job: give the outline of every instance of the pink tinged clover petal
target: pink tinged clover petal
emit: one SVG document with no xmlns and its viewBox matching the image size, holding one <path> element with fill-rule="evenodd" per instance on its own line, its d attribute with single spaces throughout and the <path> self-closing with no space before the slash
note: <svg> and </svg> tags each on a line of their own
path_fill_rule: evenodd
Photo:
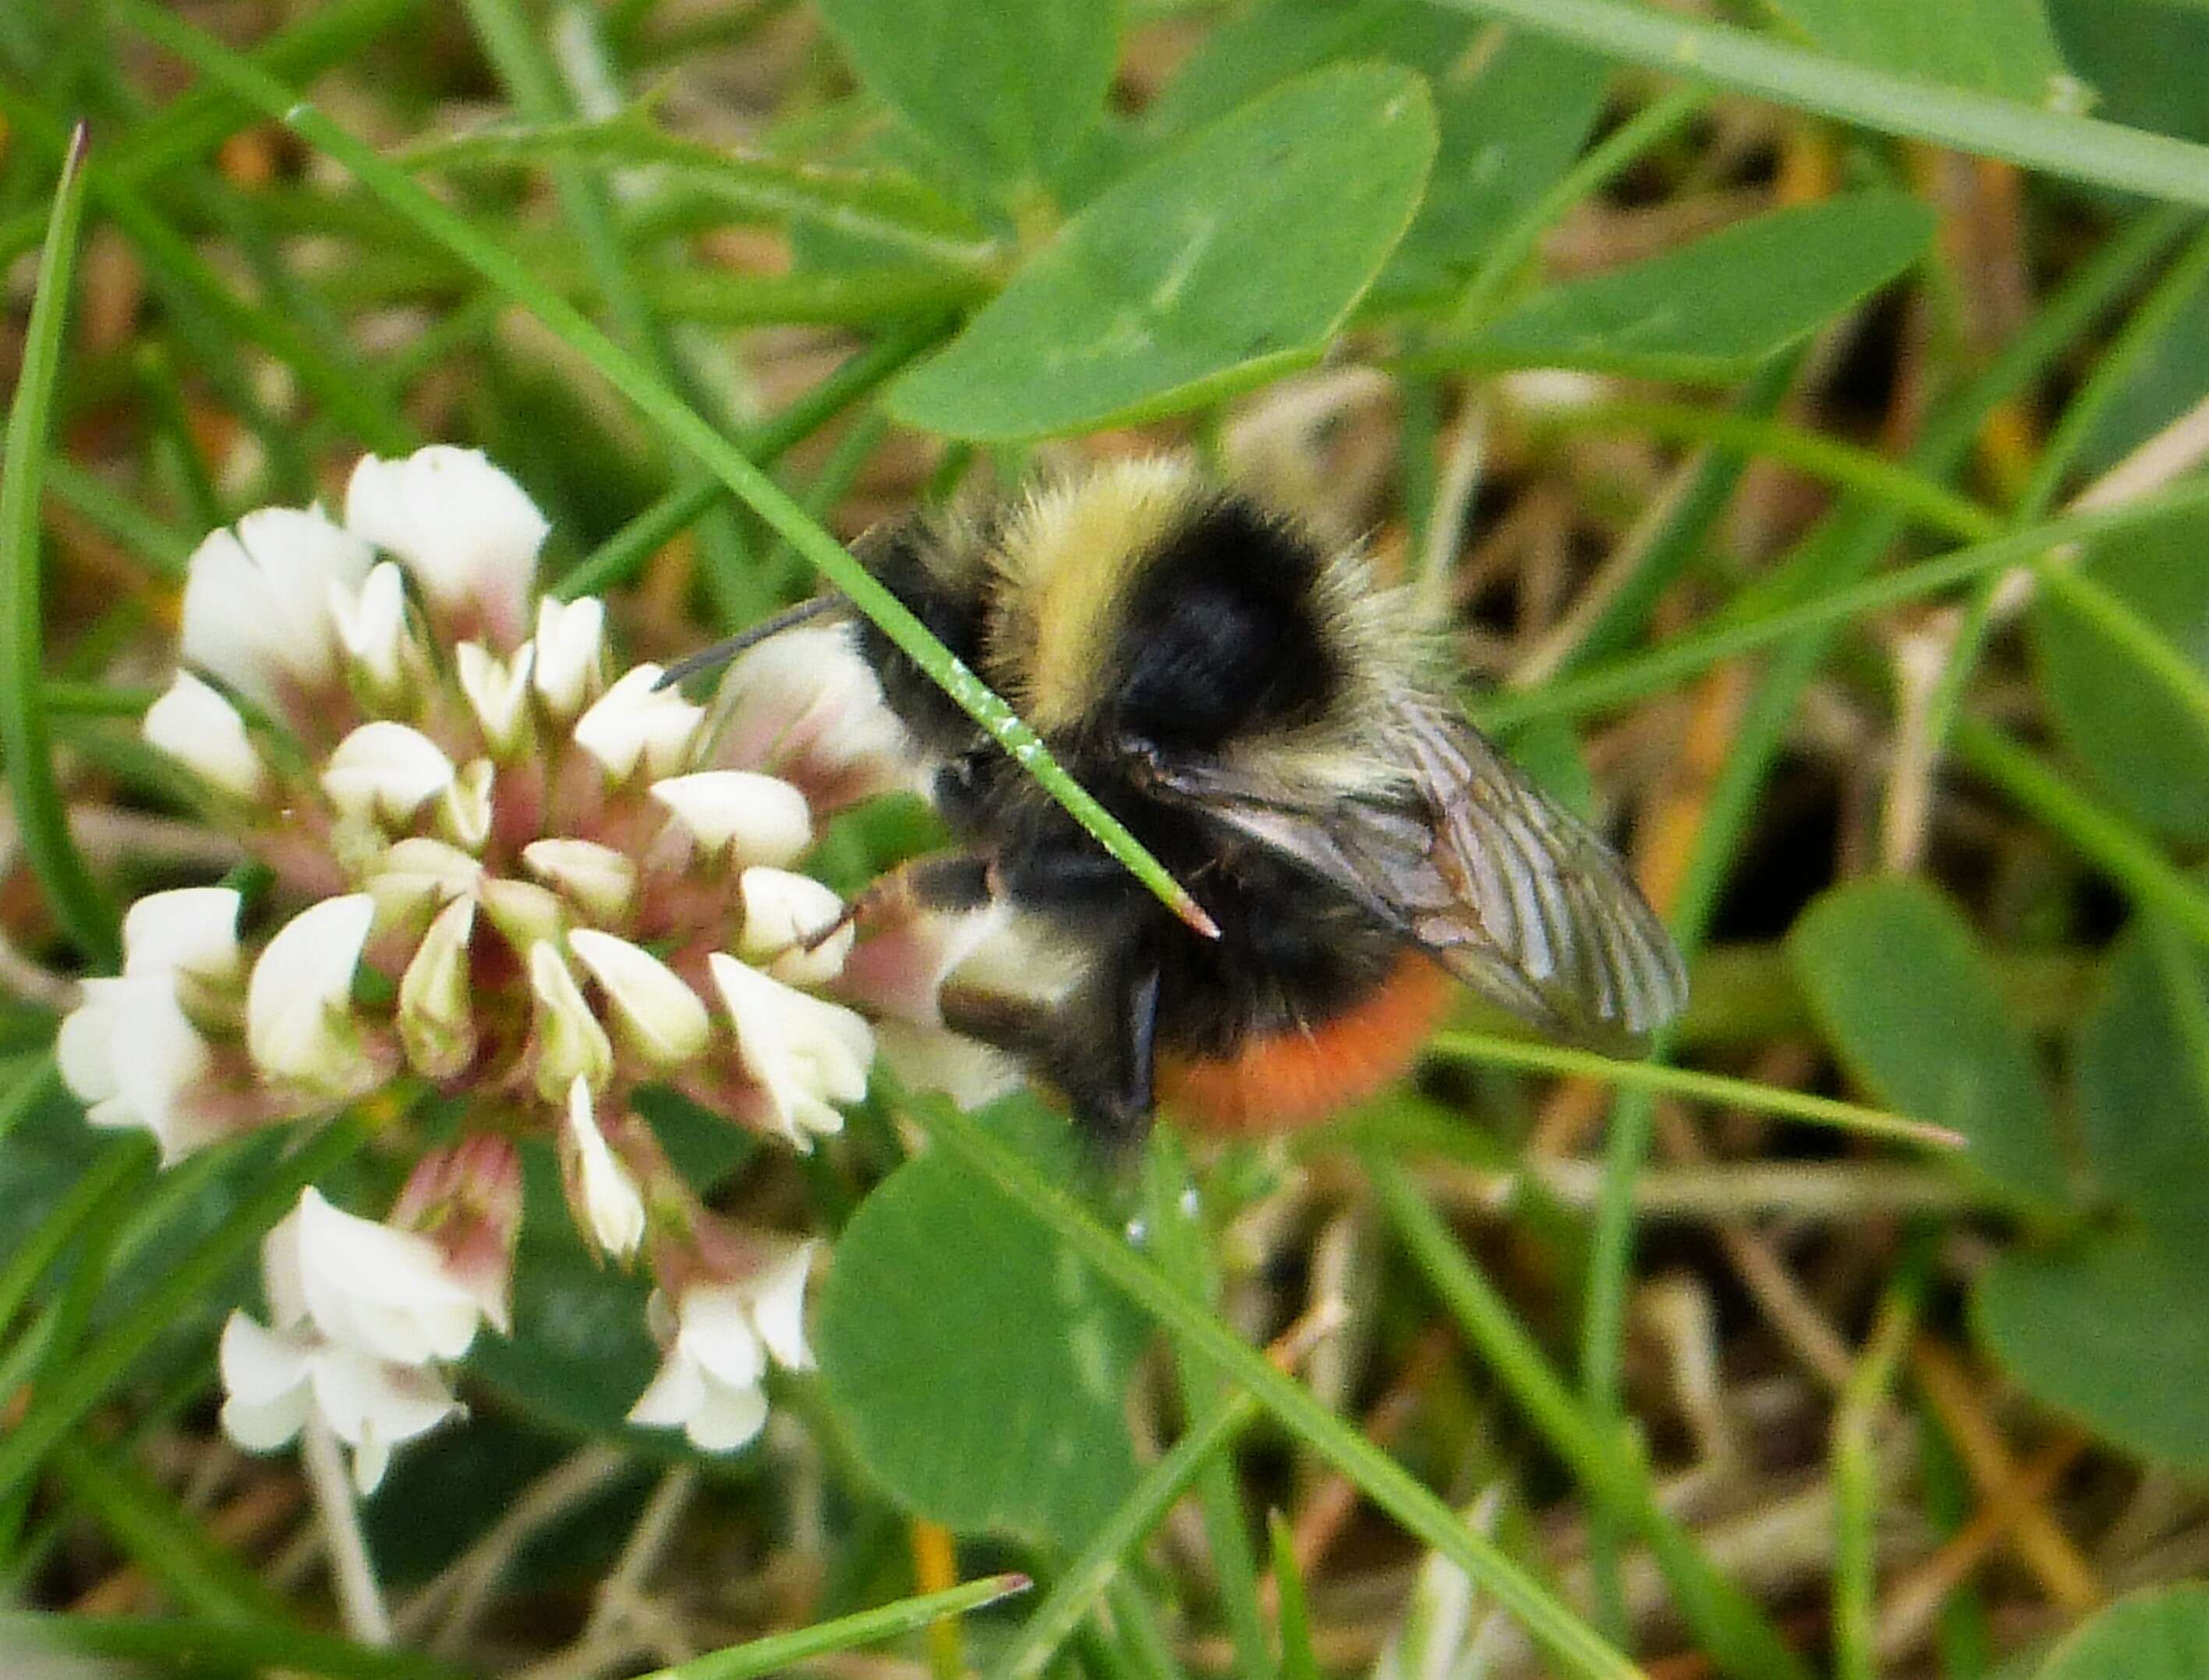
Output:
<svg viewBox="0 0 2209 1680">
<path fill-rule="evenodd" d="M 722 746 L 724 762 L 770 769 L 803 784 L 809 795 L 827 805 L 841 805 L 896 789 L 916 788 L 922 776 L 905 729 L 886 705 L 875 673 L 856 648 L 849 627 L 810 627 L 785 632 L 755 646 L 733 663 L 719 697 L 729 717 Z"/>
<path fill-rule="evenodd" d="M 795 861 L 812 844 L 811 811 L 803 793 L 796 787 L 776 777 L 749 771 L 722 771 L 700 772 L 659 780 L 649 789 L 653 799 L 667 808 L 698 848 L 710 855 L 730 855 L 738 865 L 783 866 Z"/>
<path fill-rule="evenodd" d="M 336 1208 L 310 1186 L 303 1192 L 298 1212 L 297 1245 L 300 1281 L 310 1318 L 330 1342 L 399 1365 L 420 1366 L 434 1359 L 457 1359 L 472 1342 L 483 1311 L 474 1293 L 447 1275 L 445 1257 L 429 1237 L 350 1215 Z"/>
<path fill-rule="evenodd" d="M 141 722 L 141 735 L 148 744 L 174 758 L 211 785 L 240 799 L 256 798 L 266 785 L 266 771 L 237 711 L 218 691 L 188 671 L 179 671 L 168 689 L 149 706 Z"/>
<path fill-rule="evenodd" d="M 356 466 L 346 491 L 346 523 L 350 531 L 398 557 L 432 602 L 447 609 L 474 604 L 488 621 L 518 636 L 533 585 L 538 550 L 551 527 L 528 496 L 479 451 L 434 445 L 395 461 L 365 456 Z"/>
</svg>

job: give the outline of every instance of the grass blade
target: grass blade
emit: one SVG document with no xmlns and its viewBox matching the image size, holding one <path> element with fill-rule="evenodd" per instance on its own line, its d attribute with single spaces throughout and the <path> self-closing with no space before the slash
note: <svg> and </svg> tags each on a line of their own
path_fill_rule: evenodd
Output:
<svg viewBox="0 0 2209 1680">
<path fill-rule="evenodd" d="M 1024 1575 L 1011 1573 L 990 1576 L 938 1593 L 918 1596 L 790 1633 L 749 1642 L 643 1676 L 641 1680 L 743 1680 L 788 1671 L 790 1665 L 814 1657 L 879 1642 L 920 1629 L 943 1617 L 965 1614 L 1029 1589 L 1032 1581 Z"/>
<path fill-rule="evenodd" d="M 1602 1080 L 1621 1087 L 1706 1101 L 1848 1131 L 1861 1136 L 1888 1138 L 1942 1149 L 1963 1149 L 1967 1140 L 1949 1128 L 1885 1110 L 1737 1078 L 1673 1067 L 1661 1063 L 1615 1059 L 1584 1050 L 1495 1035 L 1458 1031 L 1437 1035 L 1430 1046 L 1431 1053 L 1502 1067 Z"/>
<path fill-rule="evenodd" d="M 9 790 L 27 860 L 58 927 L 96 967 L 112 969 L 121 960 L 116 911 L 94 880 L 68 832 L 66 811 L 55 778 L 42 682 L 43 633 L 39 571 L 40 489 L 51 401 L 58 369 L 84 201 L 86 133 L 81 125 L 72 137 L 51 213 L 0 469 L 0 747 L 3 745 Z"/>
<path fill-rule="evenodd" d="M 465 1680 L 460 1671 L 413 1652 L 373 1649 L 341 1639 L 259 1624 L 234 1624 L 190 1619 L 146 1619 L 0 1611 L 0 1650 L 12 1660 L 45 1654 L 155 1665 L 164 1675 L 213 1677 L 272 1668 L 340 1680 Z"/>
<path fill-rule="evenodd" d="M 1866 127 L 2008 161 L 2062 177 L 2182 203 L 2209 207 L 2209 147 L 2104 121 L 2037 108 L 2019 101 L 1965 88 L 1936 86 L 1790 44 L 1734 26 L 1692 19 L 1622 0 L 1434 0 L 1449 9 L 1507 21 L 1539 36 Z"/>
</svg>

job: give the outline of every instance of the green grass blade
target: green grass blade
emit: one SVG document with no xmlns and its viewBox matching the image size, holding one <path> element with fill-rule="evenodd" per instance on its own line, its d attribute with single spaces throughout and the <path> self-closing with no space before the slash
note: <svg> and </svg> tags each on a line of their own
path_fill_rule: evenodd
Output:
<svg viewBox="0 0 2209 1680">
<path fill-rule="evenodd" d="M 1523 1071 L 1603 1080 L 1623 1088 L 1683 1097 L 1931 1148 L 1955 1149 L 1966 1141 L 1951 1129 L 1884 1110 L 1728 1077 L 1681 1069 L 1654 1062 L 1616 1059 L 1572 1047 L 1486 1034 L 1459 1031 L 1439 1034 L 1429 1046 L 1430 1054 Z"/>
<path fill-rule="evenodd" d="M 52 207 L 0 468 L 0 746 L 4 748 L 9 787 L 27 860 L 57 926 L 95 967 L 112 969 L 121 960 L 117 915 L 69 835 L 66 810 L 54 775 L 50 731 L 43 698 L 43 632 L 39 572 L 41 472 L 85 197 L 85 133 L 81 128 L 72 141 Z"/>
<path fill-rule="evenodd" d="M 1304 1585 L 1295 1556 L 1291 1527 L 1278 1511 L 1269 1513 L 1268 1522 L 1273 1573 L 1279 1599 L 1279 1627 L 1281 1657 L 1278 1671 L 1281 1680 L 1321 1680 L 1321 1671 L 1313 1647 L 1311 1626 Z"/>
<path fill-rule="evenodd" d="M 1221 1607 L 1240 1671 L 1262 1673 L 1270 1661 L 1270 1648 L 1260 1602 L 1255 1563 L 1233 1466 L 1224 1459 L 1213 1459 L 1198 1477 L 1197 1493 Z M 1219 1269 L 1213 1256 L 1187 1157 L 1172 1130 L 1159 1127 L 1150 1139 L 1147 1188 L 1153 1251 L 1163 1271 L 1186 1295 L 1217 1310 Z M 1209 1367 L 1177 1352 L 1174 1361 L 1186 1416 L 1201 1418 L 1216 1408 L 1223 1399 L 1221 1381 Z"/>
<path fill-rule="evenodd" d="M 2209 893 L 2135 828 L 2070 784 L 2031 753 L 1975 717 L 1959 718 L 1953 738 L 1959 758 L 2084 857 L 2103 869 L 2136 901 L 2161 908 L 2195 938 L 2209 944 Z"/>
<path fill-rule="evenodd" d="M 1886 132 L 2008 161 L 2058 177 L 2195 206 L 2209 207 L 2209 147 L 2099 120 L 2043 110 L 2013 99 L 1953 87 L 1938 87 L 1802 47 L 1734 26 L 1688 18 L 1624 0 L 1434 0 L 1449 9 L 1507 21 L 1536 34 L 1666 72 Z"/>
<path fill-rule="evenodd" d="M 144 36 L 256 105 L 341 163 L 370 190 L 532 312 L 679 447 L 697 459 L 838 588 L 1150 891 L 1190 926 L 1210 931 L 1210 919 L 1194 899 L 1135 839 L 1058 765 L 1033 731 L 761 470 L 681 398 L 513 257 L 417 184 L 406 173 L 220 44 L 145 0 L 117 0 L 113 14 Z"/>
<path fill-rule="evenodd" d="M 1020 1574 L 1001 1574 L 840 1618 L 807 1629 L 746 1643 L 642 1676 L 640 1680 L 746 1680 L 786 1672 L 791 1665 L 820 1655 L 853 1649 L 917 1631 L 944 1617 L 965 1614 L 1030 1589 L 1030 1578 Z"/>
<path fill-rule="evenodd" d="M 936 1146 L 949 1150 L 1044 1222 L 1104 1280 L 1151 1315 L 1182 1344 L 1215 1366 L 1237 1388 L 1249 1393 L 1307 1447 L 1343 1472 L 1405 1530 L 1455 1563 L 1514 1616 L 1566 1673 L 1608 1680 L 1635 1680 L 1637 1668 L 1503 1551 L 1467 1528 L 1455 1513 L 1352 1425 L 1327 1409 L 1305 1387 L 1276 1369 L 1220 1319 L 1189 1300 L 1154 1267 L 971 1118 L 937 1100 L 906 1105 Z"/>
<path fill-rule="evenodd" d="M 857 405 L 909 363 L 948 336 L 950 322 L 931 318 L 887 332 L 755 430 L 737 441 L 739 450 L 761 466 L 767 466 L 851 406 Z M 562 600 L 601 591 L 630 577 L 659 549 L 729 494 L 719 478 L 672 490 L 634 518 L 560 579 L 551 591 Z"/>
<path fill-rule="evenodd" d="M 317 343 L 288 319 L 238 296 L 223 275 L 133 187 L 94 169 L 88 177 L 90 193 L 102 211 L 137 247 L 151 274 L 186 291 L 230 333 L 259 345 L 294 369 L 303 386 L 370 447 L 388 453 L 405 452 L 416 441 L 412 426 L 346 357 Z M 31 93 L 0 80 L 0 112 L 25 138 L 59 154 L 66 149 L 65 131 L 59 119 Z"/>
<path fill-rule="evenodd" d="M 1199 1477 L 1258 1415 L 1260 1407 L 1247 1393 L 1237 1393 L 1223 1401 L 1189 1428 L 1153 1464 L 1078 1555 L 1062 1571 L 1046 1595 L 989 1671 L 991 1680 L 1037 1680 L 1100 1598 L 1122 1566 L 1122 1560 L 1144 1540 Z"/>
<path fill-rule="evenodd" d="M 1673 401 L 1627 399 L 1529 413 L 1523 422 L 1536 436 L 1616 430 L 1639 432 L 1661 438 L 1724 447 L 1730 452 L 1766 457 L 1839 489 L 1891 504 L 1934 531 L 1965 542 L 1986 541 L 2001 531 L 2007 521 L 1992 510 L 1870 450 L 1755 413 L 1721 411 Z"/>
<path fill-rule="evenodd" d="M 105 1206 L 109 1197 L 140 1173 L 150 1149 L 147 1140 L 143 1136 L 114 1140 L 86 1167 L 49 1214 L 21 1239 L 0 1269 L 0 1341 L 3 1341 L 16 1317 L 43 1276 Z M 27 1079 L 42 1092 L 52 1073 L 51 1062 L 33 1070 Z"/>
<path fill-rule="evenodd" d="M 1881 1493 L 1876 1432 L 1896 1373 L 1914 1335 L 1925 1269 L 1922 1257 L 1899 1275 L 1883 1299 L 1871 1335 L 1840 1395 L 1831 1426 L 1831 1455 L 1834 1495 L 1833 1638 L 1835 1680 L 1878 1680 L 1881 1668 L 1875 1633 L 1877 1577 L 1876 1529 Z"/>
<path fill-rule="evenodd" d="M 248 1563 L 212 1536 L 199 1515 L 137 1467 L 127 1451 L 105 1443 L 94 1447 L 78 1436 L 58 1443 L 51 1458 L 53 1473 L 67 1495 L 89 1513 L 124 1555 L 135 1561 L 180 1609 L 214 1620 L 280 1629 L 294 1624 L 285 1599 Z"/>
<path fill-rule="evenodd" d="M 342 1639 L 257 1624 L 243 1625 L 190 1619 L 144 1619 L 0 1611 L 0 1652 L 26 1658 L 45 1655 L 153 1665 L 161 1674 L 214 1677 L 244 1671 L 280 1670 L 339 1680 L 469 1680 L 466 1673 L 412 1651 L 372 1649 Z"/>
</svg>

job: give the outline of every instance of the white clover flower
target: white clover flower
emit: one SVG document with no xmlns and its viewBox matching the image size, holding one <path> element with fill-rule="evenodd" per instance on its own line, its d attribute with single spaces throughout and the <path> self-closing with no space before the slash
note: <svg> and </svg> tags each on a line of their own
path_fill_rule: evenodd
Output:
<svg viewBox="0 0 2209 1680">
<path fill-rule="evenodd" d="M 254 965 L 245 1001 L 246 1040 L 254 1061 L 268 1073 L 338 1101 L 361 1094 L 380 1081 L 383 1069 L 364 1044 L 353 1017 L 351 997 L 353 978 L 373 921 L 375 902 L 368 894 L 353 894 L 318 903 L 291 920 L 268 943 Z"/>
<path fill-rule="evenodd" d="M 219 692 L 189 672 L 179 671 L 167 691 L 147 709 L 142 722 L 146 741 L 176 758 L 213 785 L 240 798 L 253 799 L 264 787 L 264 768 L 238 712 Z"/>
<path fill-rule="evenodd" d="M 593 597 L 565 603 L 548 597 L 539 602 L 532 675 L 538 695 L 550 714 L 557 721 L 571 721 L 599 691 L 603 650 L 604 603 Z"/>
<path fill-rule="evenodd" d="M 668 776 L 686 761 L 705 717 L 704 709 L 686 701 L 676 689 L 658 687 L 661 668 L 649 663 L 635 667 L 618 680 L 575 723 L 574 739 L 617 782 L 628 778 L 641 765 L 648 776 Z"/>
<path fill-rule="evenodd" d="M 208 1005 L 238 980 L 240 961 L 236 930 L 240 897 L 227 888 L 191 888 L 154 893 L 132 904 L 123 923 L 124 973 L 121 978 L 87 980 L 81 1002 L 62 1022 L 55 1049 L 64 1082 L 87 1106 L 87 1119 L 103 1127 L 145 1129 L 154 1137 L 166 1161 L 229 1134 L 229 1119 L 202 1089 L 217 1054 L 186 1009 L 186 1000 Z"/>
<path fill-rule="evenodd" d="M 593 841 L 572 838 L 548 838 L 531 843 L 521 849 L 521 861 L 533 874 L 575 903 L 585 915 L 617 923 L 626 919 L 634 903 L 638 878 L 637 866 L 623 853 Z"/>
<path fill-rule="evenodd" d="M 614 1005 L 617 1022 L 633 1047 L 648 1061 L 665 1067 L 676 1067 L 695 1058 L 706 1047 L 712 1029 L 707 1009 L 686 984 L 661 962 L 637 945 L 600 930 L 577 928 L 569 935 L 569 945 Z"/>
<path fill-rule="evenodd" d="M 332 587 L 354 588 L 368 571 L 373 551 L 359 536 L 334 525 L 318 507 L 304 510 L 271 508 L 244 515 L 235 528 L 210 534 L 191 557 L 183 603 L 182 653 L 185 660 L 274 711 L 285 705 L 287 686 L 311 690 L 327 684 L 332 675 L 337 637 L 327 608 Z"/>
<path fill-rule="evenodd" d="M 485 1311 L 480 1281 L 466 1278 L 431 1237 L 345 1214 L 309 1187 L 297 1209 L 264 1239 L 262 1267 L 274 1328 L 233 1311 L 223 1333 L 220 1362 L 227 1398 L 221 1416 L 226 1432 L 248 1450 L 266 1452 L 284 1445 L 317 1412 L 352 1453 L 356 1485 L 365 1493 L 380 1483 L 393 1446 L 423 1434 L 460 1410 L 438 1366 L 465 1353 Z M 492 1163 L 491 1196 L 518 1208 L 519 1175 Z M 487 1166 L 480 1153 L 466 1165 L 479 1172 Z"/>
<path fill-rule="evenodd" d="M 388 719 L 364 723 L 346 735 L 331 756 L 321 778 L 323 789 L 340 813 L 361 820 L 404 824 L 427 801 L 448 790 L 455 778 L 454 765 L 437 745 L 418 729 Z"/>
<path fill-rule="evenodd" d="M 270 1323 L 238 1317 L 225 1335 L 226 1422 L 242 1442 L 265 1450 L 321 1413 L 372 1484 L 390 1450 L 454 1410 L 440 1370 L 486 1322 L 503 1328 L 520 1199 L 513 1139 L 532 1134 L 556 1144 L 570 1218 L 593 1249 L 645 1263 L 687 1322 L 644 1409 L 728 1445 L 758 1428 L 760 1348 L 801 1364 L 803 1265 L 769 1287 L 728 1241 L 705 1261 L 699 1233 L 717 1227 L 638 1117 L 637 1088 L 661 1080 L 804 1150 L 864 1094 L 875 1040 L 864 1017 L 811 988 L 849 986 L 867 950 L 847 927 L 803 950 L 844 913 L 837 896 L 796 871 L 839 804 L 908 781 L 899 727 L 844 633 L 746 657 L 708 707 L 657 686 L 660 668 L 614 658 L 603 603 L 533 598 L 545 520 L 521 489 L 473 451 L 436 448 L 355 469 L 340 524 L 318 508 L 263 510 L 202 544 L 186 585 L 182 671 L 146 717 L 146 737 L 204 778 L 267 884 L 250 903 L 215 888 L 153 896 L 131 910 L 124 975 L 89 982 L 60 1035 L 60 1065 L 96 1123 L 148 1130 L 169 1159 L 256 1126 L 328 1110 L 402 1077 L 434 1086 L 461 1114 L 460 1136 L 424 1155 L 382 1225 L 306 1200 L 270 1249 Z"/>
<path fill-rule="evenodd" d="M 774 777 L 748 771 L 719 771 L 671 777 L 653 783 L 650 795 L 668 809 L 693 843 L 708 855 L 732 856 L 738 864 L 781 866 L 795 861 L 812 844 L 811 812 L 804 797 L 794 786 Z"/>
<path fill-rule="evenodd" d="M 458 680 L 494 756 L 509 756 L 520 746 L 523 738 L 534 651 L 527 643 L 509 661 L 501 660 L 479 642 L 461 642 L 454 651 Z"/>
<path fill-rule="evenodd" d="M 448 1275 L 445 1257 L 429 1238 L 343 1212 L 310 1186 L 304 1191 L 298 1208 L 272 1232 L 270 1241 L 295 1279 L 307 1317 L 324 1338 L 394 1364 L 412 1365 L 460 1358 L 472 1342 L 484 1311 L 475 1293 Z"/>
<path fill-rule="evenodd" d="M 62 1021 L 56 1044 L 58 1067 L 70 1090 L 87 1105 L 87 1118 L 95 1126 L 144 1129 L 154 1137 L 166 1162 L 226 1136 L 229 1129 L 197 1103 L 195 1098 L 214 1059 L 211 1047 L 183 1011 L 172 978 L 164 975 L 87 980 L 81 1003 Z"/>
<path fill-rule="evenodd" d="M 871 1029 L 857 1012 L 805 993 L 733 958 L 715 952 L 708 964 L 735 1030 L 742 1062 L 763 1094 L 767 1120 L 799 1150 L 810 1149 L 813 1137 L 840 1131 L 843 1117 L 833 1103 L 855 1101 L 864 1094 L 866 1071 L 874 1053 Z"/>
<path fill-rule="evenodd" d="M 334 579 L 327 595 L 334 630 L 345 653 L 374 692 L 388 694 L 401 681 L 405 673 L 406 600 L 402 570 L 396 563 L 387 561 L 376 563 L 356 589 Z"/>
<path fill-rule="evenodd" d="M 346 516 L 347 528 L 400 559 L 432 602 L 450 611 L 472 612 L 493 631 L 513 636 L 527 621 L 527 608 L 538 551 L 550 526 L 527 496 L 479 452 L 433 445 L 399 461 L 363 458 L 347 486 Z"/>
<path fill-rule="evenodd" d="M 240 968 L 239 946 L 236 931 L 241 901 L 236 890 L 219 887 L 172 889 L 135 901 L 126 914 L 123 927 L 125 975 L 165 975 L 178 971 L 217 981 L 235 978 Z"/>
<path fill-rule="evenodd" d="M 738 952 L 746 961 L 762 965 L 772 977 L 795 986 L 818 985 L 837 976 L 855 940 L 856 928 L 842 920 L 845 906 L 834 891 L 813 878 L 776 868 L 755 867 L 743 870 L 738 885 L 743 915 Z M 834 933 L 809 951 L 804 944 L 831 927 Z"/>
<path fill-rule="evenodd" d="M 611 1077 L 614 1053 L 610 1037 L 587 1001 L 561 953 L 550 940 L 540 940 L 529 948 L 528 971 L 535 1005 L 533 1038 L 536 1046 L 535 1082 L 539 1094 L 547 1102 L 560 1103 L 574 1082 L 581 1078 L 593 1091 L 605 1087 Z"/>
<path fill-rule="evenodd" d="M 743 1445 L 760 1431 L 767 1407 L 761 1384 L 769 1358 L 789 1370 L 810 1370 L 813 1362 L 803 1329 L 804 1295 L 816 1245 L 808 1243 L 755 1277 L 745 1281 L 699 1281 L 683 1289 L 671 1308 L 665 1297 L 654 1297 L 667 1353 L 658 1374 L 629 1414 L 629 1421 L 647 1426 L 681 1427 L 695 1446 L 703 1451 L 728 1452 Z"/>
<path fill-rule="evenodd" d="M 268 1454 L 285 1446 L 317 1412 L 352 1452 L 354 1484 L 364 1496 L 381 1485 L 393 1447 L 419 1437 L 462 1410 L 440 1377 L 428 1371 L 389 1364 L 354 1349 L 322 1342 L 303 1332 L 274 1332 L 241 1311 L 233 1311 L 225 1325 L 220 1346 L 220 1369 L 227 1396 L 220 1415 L 225 1433 L 246 1451 Z"/>
</svg>

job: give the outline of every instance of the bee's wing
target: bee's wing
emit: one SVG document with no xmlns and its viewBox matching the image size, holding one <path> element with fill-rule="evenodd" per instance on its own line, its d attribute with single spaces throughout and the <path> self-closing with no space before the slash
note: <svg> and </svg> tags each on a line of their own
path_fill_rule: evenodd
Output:
<svg viewBox="0 0 2209 1680">
<path fill-rule="evenodd" d="M 1672 1018 L 1685 1002 L 1686 978 L 1676 948 L 1615 852 L 1586 825 L 1538 791 L 1474 727 L 1442 704 L 1413 697 L 1396 708 L 1396 733 L 1409 783 L 1383 796 L 1345 798 L 1299 808 L 1272 798 L 1238 800 L 1231 787 L 1215 783 L 1203 795 L 1205 809 L 1232 827 L 1348 891 L 1484 997 L 1553 1034 L 1600 1044 L 1639 1038 Z"/>
</svg>

